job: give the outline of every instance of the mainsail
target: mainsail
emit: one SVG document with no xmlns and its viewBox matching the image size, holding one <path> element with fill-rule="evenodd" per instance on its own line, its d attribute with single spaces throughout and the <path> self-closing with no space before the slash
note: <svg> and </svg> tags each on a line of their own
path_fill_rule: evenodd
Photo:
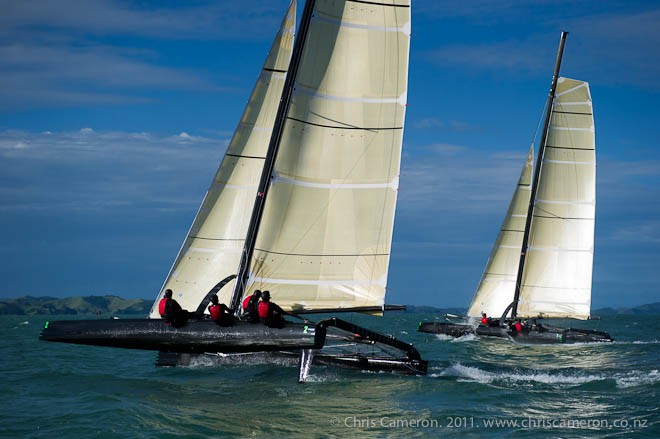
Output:
<svg viewBox="0 0 660 439">
<path fill-rule="evenodd" d="M 216 174 L 163 286 L 162 290 L 169 288 L 174 291 L 175 297 L 184 309 L 195 310 L 207 293 L 219 282 L 231 274 L 235 274 L 243 247 L 251 212 L 263 166 L 292 51 L 296 18 L 296 0 L 292 0 L 270 50 L 240 121 Z M 219 292 L 220 302 L 229 303 L 231 299 L 231 289 L 229 285 Z M 160 294 L 150 312 L 150 318 L 160 318 L 157 308 Z"/>
<path fill-rule="evenodd" d="M 529 231 L 529 238 L 523 270 L 517 317 L 557 317 L 588 318 L 590 311 L 595 215 L 595 138 L 591 96 L 586 82 L 559 77 L 552 107 Z M 505 220 L 477 291 L 468 311 L 469 316 L 475 317 L 484 311 L 490 316 L 501 316 L 514 297 L 516 277 L 519 267 L 527 204 L 530 198 L 531 152 L 530 158 L 524 168 Z"/>
<path fill-rule="evenodd" d="M 318 0 L 315 4 L 303 46 L 290 104 L 286 111 L 282 135 L 259 228 L 244 295 L 258 289 L 271 291 L 275 301 L 286 310 L 352 309 L 363 307 L 383 307 L 389 262 L 399 175 L 407 86 L 410 33 L 410 0 L 388 0 L 370 2 Z"/>
<path fill-rule="evenodd" d="M 594 244 L 596 175 L 594 123 L 591 98 L 588 83 L 561 77 L 558 82 L 545 149 L 538 188 L 534 205 L 527 259 L 524 269 L 518 313 L 520 317 L 533 316 L 589 318 L 590 306 Z"/>
<path fill-rule="evenodd" d="M 290 104 L 284 110 L 284 122 L 263 211 L 258 226 L 245 286 L 234 290 L 245 296 L 257 289 L 271 290 L 274 300 L 286 310 L 299 310 L 382 308 L 384 304 L 396 204 L 406 103 L 411 18 L 409 0 L 389 0 L 370 2 L 318 0 L 314 2 L 309 26 L 299 43 L 303 49 L 297 64 Z M 232 274 L 237 274 L 260 178 L 271 137 L 292 49 L 295 1 L 284 20 L 235 135 L 163 287 L 172 289 L 183 308 L 196 309 L 205 296 L 219 281 Z M 219 296 L 221 302 L 237 304 L 229 286 L 221 290 Z M 157 318 L 158 296 L 149 316 Z"/>
<path fill-rule="evenodd" d="M 534 154 L 534 148 L 532 144 L 504 220 L 484 271 L 478 287 L 467 314 L 471 317 L 479 317 L 483 311 L 489 316 L 500 315 L 511 301 L 513 296 L 518 269 L 525 225 L 525 220 L 530 197 L 530 188 L 532 180 L 532 169 Z"/>
</svg>

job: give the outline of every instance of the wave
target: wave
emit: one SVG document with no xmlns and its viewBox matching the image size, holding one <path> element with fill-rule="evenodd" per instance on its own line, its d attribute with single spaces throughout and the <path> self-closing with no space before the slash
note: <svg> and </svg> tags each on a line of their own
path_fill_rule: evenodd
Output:
<svg viewBox="0 0 660 439">
<path fill-rule="evenodd" d="M 632 371 L 623 376 L 616 377 L 617 387 L 623 388 L 627 388 L 639 386 L 653 385 L 660 382 L 660 372 L 656 369 L 648 373 L 644 373 L 636 371 Z"/>
<path fill-rule="evenodd" d="M 457 343 L 473 341 L 478 341 L 479 337 L 475 334 L 467 334 L 463 336 L 459 337 L 454 337 L 449 335 L 443 334 L 435 334 L 436 339 L 442 341 L 448 341 L 453 343 Z"/>
<path fill-rule="evenodd" d="M 550 385 L 556 385 L 577 386 L 594 382 L 615 381 L 617 388 L 626 388 L 653 385 L 660 382 L 660 371 L 656 369 L 649 372 L 636 370 L 624 373 L 598 374 L 579 372 L 572 373 L 562 372 L 558 373 L 529 371 L 515 371 L 509 372 L 497 371 L 493 372 L 470 366 L 466 366 L 460 363 L 456 363 L 445 369 L 439 374 L 431 375 L 437 377 L 454 377 L 461 381 L 475 381 L 483 384 L 502 383 L 514 384 L 535 383 Z"/>
<path fill-rule="evenodd" d="M 636 345 L 659 344 L 660 340 L 655 339 L 653 340 L 646 340 L 626 341 L 614 341 L 613 344 L 624 345 L 631 345 L 629 344 Z"/>
</svg>

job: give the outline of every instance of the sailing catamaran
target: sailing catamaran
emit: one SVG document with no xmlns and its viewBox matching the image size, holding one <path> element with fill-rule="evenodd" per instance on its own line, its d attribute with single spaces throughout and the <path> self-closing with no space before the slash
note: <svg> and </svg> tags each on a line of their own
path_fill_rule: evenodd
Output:
<svg viewBox="0 0 660 439">
<path fill-rule="evenodd" d="M 611 337 L 602 331 L 553 327 L 536 323 L 537 318 L 589 318 L 590 312 L 595 216 L 595 144 L 592 102 L 587 82 L 558 77 L 567 33 L 563 31 L 546 109 L 545 121 L 534 171 L 532 167 L 534 149 L 532 145 L 505 218 L 467 315 L 472 320 L 485 314 L 492 317 L 480 325 L 445 322 L 420 322 L 419 331 L 457 336 L 475 332 L 482 336 L 513 337 L 524 343 L 611 342 Z"/>
<path fill-rule="evenodd" d="M 406 100 L 410 31 L 410 0 L 355 1 L 307 0 L 294 42 L 296 0 L 292 0 L 234 136 L 149 315 L 150 319 L 47 322 L 40 339 L 53 341 L 155 350 L 170 354 L 278 352 L 301 353 L 301 364 L 313 362 L 422 374 L 428 366 L 412 345 L 333 317 L 317 322 L 288 323 L 282 330 L 240 321 L 229 327 L 220 327 L 206 317 L 205 309 L 212 294 L 218 294 L 220 301 L 237 311 L 242 300 L 257 290 L 270 290 L 274 301 L 290 314 L 353 312 L 381 313 L 391 307 L 384 303 L 396 203 Z M 166 289 L 174 290 L 174 297 L 184 309 L 195 310 L 187 324 L 177 329 L 161 320 L 158 305 Z"/>
</svg>

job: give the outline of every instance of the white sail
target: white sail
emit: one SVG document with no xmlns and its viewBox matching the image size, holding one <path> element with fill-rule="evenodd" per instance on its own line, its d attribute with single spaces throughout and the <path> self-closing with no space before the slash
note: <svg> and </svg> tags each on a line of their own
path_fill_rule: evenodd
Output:
<svg viewBox="0 0 660 439">
<path fill-rule="evenodd" d="M 257 289 L 270 290 L 274 301 L 285 309 L 334 309 L 384 305 L 398 185 L 407 87 L 410 29 L 410 0 L 384 0 L 373 2 L 317 0 L 299 67 L 292 99 L 288 112 L 251 264 L 246 295 Z"/>
<path fill-rule="evenodd" d="M 292 51 L 296 18 L 296 0 L 292 0 L 256 83 L 242 117 L 209 189 L 162 289 L 172 289 L 176 299 L 184 309 L 195 310 L 206 295 L 216 284 L 231 274 L 236 274 L 260 178 Z M 229 303 L 231 299 L 232 285 L 228 285 L 219 292 L 220 302 Z M 151 309 L 150 318 L 159 318 L 157 305 L 162 295 L 162 290 Z"/>
<path fill-rule="evenodd" d="M 479 317 L 483 311 L 489 316 L 499 317 L 513 300 L 525 225 L 530 197 L 534 148 L 532 144 L 505 217 L 474 297 L 466 315 L 473 317 Z"/>
<path fill-rule="evenodd" d="M 595 207 L 595 180 L 596 176 L 594 124 L 591 98 L 588 83 L 559 77 L 545 149 L 531 226 L 527 258 L 524 268 L 518 313 L 519 317 L 534 316 L 588 318 L 590 311 L 591 287 L 594 243 Z"/>
</svg>

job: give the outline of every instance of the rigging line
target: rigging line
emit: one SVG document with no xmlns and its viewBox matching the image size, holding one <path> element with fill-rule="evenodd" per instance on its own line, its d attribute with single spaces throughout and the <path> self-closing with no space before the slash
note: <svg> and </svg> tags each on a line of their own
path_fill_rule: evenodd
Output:
<svg viewBox="0 0 660 439">
<path fill-rule="evenodd" d="M 251 156 L 236 154 L 227 153 L 224 155 L 233 157 L 242 158 L 257 159 L 264 160 L 265 158 L 266 157 L 256 156 Z"/>
<path fill-rule="evenodd" d="M 534 214 L 533 216 L 537 218 L 544 218 L 548 219 L 553 218 L 563 220 L 588 220 L 592 221 L 594 219 L 592 218 L 586 218 L 570 217 L 566 217 L 560 216 L 549 211 L 545 209 L 544 209 L 537 204 L 534 209 L 544 212 L 549 216 L 542 216 Z"/>
</svg>

